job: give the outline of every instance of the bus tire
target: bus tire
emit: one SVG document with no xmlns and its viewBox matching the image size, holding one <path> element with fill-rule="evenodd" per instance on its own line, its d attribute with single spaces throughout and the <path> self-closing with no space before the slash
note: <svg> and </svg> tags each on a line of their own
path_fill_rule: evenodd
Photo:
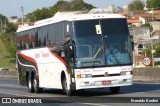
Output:
<svg viewBox="0 0 160 106">
<path fill-rule="evenodd" d="M 67 85 L 67 81 L 65 76 L 62 81 L 62 85 L 63 91 L 67 96 L 72 96 L 73 92 L 72 90 L 68 89 Z"/>
<path fill-rule="evenodd" d="M 111 87 L 109 88 L 111 93 L 114 94 L 118 94 L 120 91 L 120 87 Z"/>
<path fill-rule="evenodd" d="M 43 88 L 40 88 L 39 85 L 39 81 L 37 77 L 35 76 L 34 75 L 33 85 L 35 93 L 39 93 L 42 92 Z"/>
<path fill-rule="evenodd" d="M 30 73 L 28 76 L 28 89 L 30 93 L 34 93 L 33 80 L 32 76 L 31 75 Z"/>
</svg>

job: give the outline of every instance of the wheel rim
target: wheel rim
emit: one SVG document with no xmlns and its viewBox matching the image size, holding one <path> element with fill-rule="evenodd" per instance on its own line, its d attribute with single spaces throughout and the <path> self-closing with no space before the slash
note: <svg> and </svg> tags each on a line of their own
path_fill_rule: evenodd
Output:
<svg viewBox="0 0 160 106">
<path fill-rule="evenodd" d="M 35 78 L 33 84 L 34 82 L 34 88 L 38 87 L 37 86 L 37 80 Z"/>
<path fill-rule="evenodd" d="M 68 91 L 67 82 L 65 78 L 65 85 L 64 83 L 66 91 L 67 93 Z"/>
<path fill-rule="evenodd" d="M 30 90 L 31 88 L 31 80 L 29 78 L 28 84 Z"/>
</svg>

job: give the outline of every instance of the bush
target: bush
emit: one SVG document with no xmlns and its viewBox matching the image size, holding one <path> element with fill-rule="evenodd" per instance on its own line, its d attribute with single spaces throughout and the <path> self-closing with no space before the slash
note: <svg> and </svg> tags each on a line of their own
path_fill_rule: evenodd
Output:
<svg viewBox="0 0 160 106">
<path fill-rule="evenodd" d="M 10 58 L 14 58 L 15 60 L 16 56 L 16 37 L 15 33 L 11 32 L 13 33 L 5 33 L 0 36 L 6 47 L 8 52 L 9 52 L 10 55 L 9 56 Z"/>
</svg>

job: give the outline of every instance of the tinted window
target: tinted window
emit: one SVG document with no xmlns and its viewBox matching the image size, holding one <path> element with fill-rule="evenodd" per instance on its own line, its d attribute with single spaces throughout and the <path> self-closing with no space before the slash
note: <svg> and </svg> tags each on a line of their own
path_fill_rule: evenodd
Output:
<svg viewBox="0 0 160 106">
<path fill-rule="evenodd" d="M 103 35 L 117 35 L 124 34 L 128 35 L 129 34 L 127 26 L 126 19 L 109 19 L 105 20 L 102 20 L 101 23 L 102 27 L 102 31 Z"/>
<path fill-rule="evenodd" d="M 41 46 L 46 46 L 47 40 L 48 28 L 48 26 L 44 26 L 46 27 L 42 27 L 41 30 L 41 37 L 40 38 L 41 42 Z"/>
<path fill-rule="evenodd" d="M 41 37 L 42 35 L 42 28 L 38 28 L 38 47 L 41 47 L 42 45 Z"/>
<path fill-rule="evenodd" d="M 54 44 L 55 42 L 55 35 L 56 37 L 55 32 L 55 25 L 49 25 L 49 28 L 47 29 L 49 29 L 47 37 L 48 41 L 47 45 L 50 46 Z"/>
<path fill-rule="evenodd" d="M 35 29 L 35 47 L 39 47 L 39 40 L 38 33 L 38 29 Z"/>
<path fill-rule="evenodd" d="M 33 29 L 29 31 L 29 48 L 35 48 L 35 29 Z"/>
<path fill-rule="evenodd" d="M 56 43 L 60 43 L 58 42 L 63 41 L 64 35 L 64 25 L 62 21 L 61 23 L 57 23 L 55 29 L 56 27 Z"/>
<path fill-rule="evenodd" d="M 21 40 L 21 49 L 29 49 L 29 35 L 28 31 L 24 31 L 23 33 L 22 31 Z"/>
</svg>

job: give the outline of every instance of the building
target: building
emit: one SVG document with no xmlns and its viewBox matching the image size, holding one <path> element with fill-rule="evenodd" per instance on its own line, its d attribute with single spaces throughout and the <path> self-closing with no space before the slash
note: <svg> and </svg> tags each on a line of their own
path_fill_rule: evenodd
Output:
<svg viewBox="0 0 160 106">
<path fill-rule="evenodd" d="M 18 17 L 17 16 L 13 16 L 9 18 L 11 19 L 7 20 L 11 23 L 17 23 L 18 21 Z"/>
<path fill-rule="evenodd" d="M 128 12 L 128 6 L 124 6 L 122 7 L 124 12 Z"/>
<path fill-rule="evenodd" d="M 145 56 L 146 55 L 142 55 L 142 51 L 147 48 L 147 47 L 152 45 L 154 43 L 158 43 L 160 42 L 159 37 L 160 39 L 160 10 L 156 10 L 152 11 L 146 9 L 146 10 L 129 11 L 128 12 L 126 11 L 119 13 L 120 14 L 126 17 L 128 22 L 129 26 L 133 26 L 134 29 L 130 28 L 132 30 L 130 31 L 135 30 L 136 33 L 134 34 L 131 33 L 132 36 L 133 34 L 134 42 L 134 52 L 133 50 L 134 60 L 133 58 L 134 67 L 146 67 L 143 63 L 142 61 Z M 150 29 L 146 30 L 140 29 L 140 26 L 149 22 L 153 29 L 150 33 Z M 136 34 L 136 38 L 135 36 Z M 135 29 L 136 28 L 138 29 Z"/>
<path fill-rule="evenodd" d="M 112 13 L 116 10 L 115 9 L 114 5 L 108 5 L 107 9 L 108 7 L 108 11 L 109 9 Z"/>
</svg>

